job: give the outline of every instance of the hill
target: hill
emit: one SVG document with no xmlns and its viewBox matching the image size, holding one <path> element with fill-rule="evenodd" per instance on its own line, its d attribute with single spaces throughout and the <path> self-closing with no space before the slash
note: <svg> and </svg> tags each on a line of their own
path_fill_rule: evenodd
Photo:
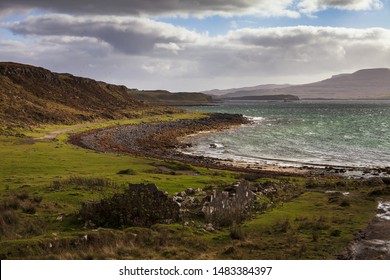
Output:
<svg viewBox="0 0 390 280">
<path fill-rule="evenodd" d="M 298 100 L 300 99 L 296 96 L 292 95 L 261 95 L 255 96 L 251 95 L 245 96 L 246 95 L 239 97 L 230 97 L 225 99 L 234 100 L 263 100 L 267 101 L 267 100 L 271 101 L 276 100 L 280 100 L 289 101 Z"/>
<path fill-rule="evenodd" d="M 151 104 L 170 106 L 181 105 L 181 106 L 190 105 L 201 105 L 207 103 L 212 102 L 212 97 L 203 93 L 197 92 L 171 92 L 163 90 L 133 90 L 129 93 L 133 94 L 131 96 L 139 100 L 147 102 Z"/>
<path fill-rule="evenodd" d="M 258 86 L 250 88 L 238 88 L 233 90 L 226 94 L 219 95 L 219 98 L 226 99 L 226 98 L 246 96 L 279 95 L 284 95 L 288 94 L 297 96 L 301 99 L 390 99 L 390 69 L 384 68 L 375 68 L 373 69 L 366 69 L 360 70 L 351 74 L 343 74 L 335 75 L 328 79 L 313 83 L 292 86 L 282 85 L 270 85 Z M 213 90 L 208 92 L 214 93 L 217 91 Z"/>
<path fill-rule="evenodd" d="M 38 67 L 8 62 L 1 62 L 0 67 L 0 127 L 7 128 L 25 127 L 48 123 L 55 124 L 68 124 L 99 119 L 113 119 L 131 117 L 149 111 L 157 114 L 168 109 L 157 108 L 131 97 L 129 89 L 124 86 L 113 85 L 91 79 L 78 77 L 68 74 L 54 73 L 46 69 Z"/>
<path fill-rule="evenodd" d="M 351 74 L 342 74 L 333 76 L 328 79 L 314 83 L 297 86 L 294 86 L 282 89 L 279 92 L 287 93 L 296 95 L 302 98 L 315 98 L 338 99 L 390 99 L 390 69 L 384 68 L 378 68 L 374 69 L 368 69 L 360 70 Z"/>
<path fill-rule="evenodd" d="M 245 91 L 247 96 L 260 94 L 263 92 L 267 92 L 271 91 L 275 89 L 283 88 L 291 86 L 292 85 L 286 84 L 281 85 L 273 84 L 268 84 L 264 85 L 260 85 L 251 87 L 235 88 L 221 90 L 217 89 L 215 89 L 207 91 L 203 91 L 203 93 L 214 96 L 234 97 L 238 97 L 242 96 L 241 92 Z"/>
</svg>

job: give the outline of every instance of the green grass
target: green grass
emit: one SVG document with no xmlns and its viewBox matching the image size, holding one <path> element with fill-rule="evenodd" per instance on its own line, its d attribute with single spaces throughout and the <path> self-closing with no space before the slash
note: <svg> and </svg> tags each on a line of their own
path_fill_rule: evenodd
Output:
<svg viewBox="0 0 390 280">
<path fill-rule="evenodd" d="M 373 189 L 360 184 L 357 188 L 351 183 L 338 185 L 338 189 L 348 189 L 352 193 L 345 207 L 340 206 L 341 202 L 330 202 L 328 194 L 306 189 L 307 182 L 306 178 L 255 178 L 255 182 L 262 184 L 270 181 L 283 186 L 274 198 L 274 207 L 261 214 L 257 214 L 251 219 L 240 225 L 244 238 L 240 240 L 232 240 L 229 228 L 221 228 L 212 233 L 204 231 L 202 221 L 195 219 L 193 225 L 184 227 L 180 224 L 170 225 L 157 225 L 149 229 L 130 228 L 123 230 L 113 230 L 107 229 L 96 232 L 82 228 L 83 224 L 74 217 L 83 202 L 92 199 L 98 199 L 114 191 L 114 187 L 98 190 L 70 184 L 65 184 L 57 189 L 53 187 L 55 181 L 64 182 L 73 177 L 84 178 L 102 178 L 110 181 L 121 188 L 125 188 L 128 183 L 154 183 L 159 188 L 171 194 L 190 188 L 203 188 L 209 185 L 217 186 L 233 183 L 242 177 L 236 173 L 189 166 L 185 164 L 138 157 L 96 152 L 71 145 L 66 142 L 69 134 L 77 131 L 123 124 L 134 124 L 147 121 L 168 121 L 183 118 L 197 118 L 203 115 L 190 113 L 165 116 L 158 116 L 136 119 L 94 123 L 67 133 L 62 134 L 55 140 L 43 140 L 32 142 L 31 138 L 41 137 L 51 131 L 70 127 L 68 126 L 50 126 L 37 128 L 31 131 L 20 131 L 27 137 L 0 136 L 0 197 L 4 201 L 22 197 L 17 202 L 35 207 L 37 212 L 33 214 L 24 213 L 21 206 L 6 215 L 14 219 L 15 226 L 8 225 L 4 228 L 9 231 L 0 236 L 0 257 L 5 258 L 80 258 L 197 259 L 294 259 L 298 258 L 315 259 L 331 259 L 342 250 L 359 230 L 365 227 L 373 216 L 376 205 L 375 201 L 365 199 L 365 194 Z M 80 237 L 86 234 L 90 235 L 94 238 L 88 246 L 80 243 Z M 325 190 L 337 182 L 333 180 L 323 180 Z M 262 203 L 271 203 L 270 197 L 261 196 L 258 201 Z M 57 246 L 53 249 L 47 249 L 51 243 Z M 24 199 L 21 192 L 27 192 L 28 196 Z M 124 174 L 117 174 L 124 170 L 130 170 Z M 37 202 L 36 196 L 43 200 Z"/>
<path fill-rule="evenodd" d="M 260 250 L 251 250 L 252 257 L 258 258 L 297 259 L 303 258 L 308 259 L 326 259 L 333 258 L 345 248 L 353 237 L 360 230 L 365 227 L 372 218 L 376 210 L 376 202 L 362 198 L 351 198 L 350 207 L 346 208 L 328 201 L 328 194 L 320 192 L 307 192 L 290 202 L 280 205 L 268 212 L 253 219 L 245 224 L 244 230 L 249 237 L 259 246 Z M 335 237 L 335 233 L 340 236 Z"/>
</svg>

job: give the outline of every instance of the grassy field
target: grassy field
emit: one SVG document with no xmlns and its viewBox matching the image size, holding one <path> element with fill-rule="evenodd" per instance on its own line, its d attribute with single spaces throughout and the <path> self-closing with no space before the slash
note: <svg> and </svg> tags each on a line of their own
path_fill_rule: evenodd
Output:
<svg viewBox="0 0 390 280">
<path fill-rule="evenodd" d="M 276 191 L 271 194 L 258 197 L 258 203 L 267 206 L 253 213 L 251 218 L 244 222 L 230 227 L 220 227 L 211 232 L 205 231 L 203 219 L 191 217 L 177 224 L 163 225 L 158 224 L 148 228 L 133 227 L 118 229 L 101 228 L 97 229 L 88 228 L 77 218 L 82 202 L 103 197 L 126 187 L 128 183 L 152 183 L 171 195 L 189 188 L 219 187 L 231 184 L 242 178 L 240 174 L 190 166 L 179 163 L 171 163 L 154 159 L 95 152 L 70 145 L 66 142 L 68 133 L 62 134 L 54 140 L 32 140 L 52 131 L 69 128 L 65 126 L 48 126 L 20 132 L 24 137 L 0 136 L 0 195 L 1 199 L 0 224 L 0 258 L 23 259 L 37 258 L 82 259 L 216 259 L 333 259 L 340 253 L 361 229 L 365 228 L 374 215 L 376 207 L 375 199 L 367 194 L 373 190 L 383 187 L 380 183 L 370 183 L 332 179 L 316 180 L 314 186 L 312 179 L 300 178 L 252 178 L 252 184 L 263 186 L 270 183 Z M 120 124 L 133 124 L 150 121 L 168 121 L 183 118 L 198 118 L 201 114 L 179 114 L 169 116 L 94 123 L 67 133 Z M 349 196 L 337 196 L 325 190 L 349 191 Z M 87 182 L 102 180 L 103 184 L 98 187 Z"/>
</svg>

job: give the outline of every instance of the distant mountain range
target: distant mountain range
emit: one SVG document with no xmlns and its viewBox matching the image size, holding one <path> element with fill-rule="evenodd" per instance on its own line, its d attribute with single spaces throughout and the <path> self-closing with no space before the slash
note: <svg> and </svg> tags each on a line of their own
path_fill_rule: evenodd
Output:
<svg viewBox="0 0 390 280">
<path fill-rule="evenodd" d="M 386 68 L 378 68 L 374 69 L 366 69 L 360 70 L 351 74 L 345 74 L 335 75 L 328 79 L 313 83 L 298 85 L 262 85 L 253 87 L 239 88 L 223 90 L 217 90 L 205 91 L 204 93 L 223 99 L 230 99 L 238 97 L 249 96 L 280 95 L 293 95 L 303 99 L 390 99 L 390 69 Z"/>
</svg>

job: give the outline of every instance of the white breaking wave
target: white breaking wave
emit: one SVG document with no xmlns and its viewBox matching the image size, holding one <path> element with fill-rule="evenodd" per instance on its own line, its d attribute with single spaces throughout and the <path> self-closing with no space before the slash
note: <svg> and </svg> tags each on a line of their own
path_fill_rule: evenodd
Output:
<svg viewBox="0 0 390 280">
<path fill-rule="evenodd" d="M 258 117 L 248 116 L 244 115 L 244 117 L 255 123 L 259 123 L 264 121 L 266 119 L 263 117 Z"/>
</svg>

